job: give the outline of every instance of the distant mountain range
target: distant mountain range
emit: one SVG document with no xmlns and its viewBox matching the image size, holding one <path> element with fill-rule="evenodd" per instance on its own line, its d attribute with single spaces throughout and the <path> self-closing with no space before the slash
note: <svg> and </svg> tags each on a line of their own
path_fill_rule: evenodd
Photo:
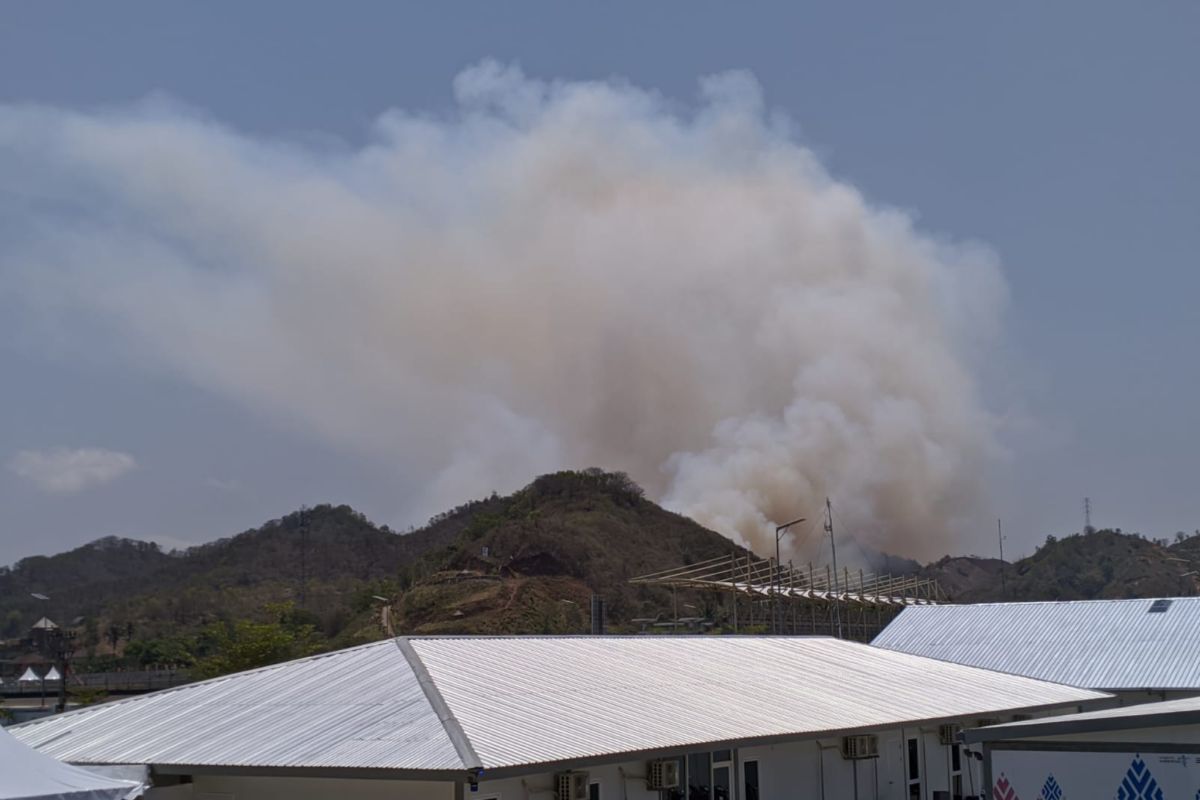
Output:
<svg viewBox="0 0 1200 800">
<path fill-rule="evenodd" d="M 951 598 L 958 602 L 990 602 L 1006 600 L 1058 600 L 1196 595 L 1200 592 L 1200 534 L 1178 539 L 1173 543 L 1154 541 L 1116 530 L 1099 530 L 1060 538 L 1051 537 L 1032 555 L 1010 564 L 997 559 L 948 556 L 923 569 L 921 574 L 936 579 Z"/>
<path fill-rule="evenodd" d="M 183 551 L 164 552 L 155 544 L 108 537 L 62 554 L 28 558 L 0 571 L 0 638 L 19 639 L 41 615 L 78 628 L 80 652 L 118 657 L 133 643 L 200 635 L 211 623 L 265 619 L 271 604 L 289 603 L 328 647 L 380 637 L 377 596 L 390 600 L 396 630 L 413 632 L 554 633 L 586 631 L 590 595 L 601 594 L 617 627 L 634 618 L 668 613 L 672 599 L 666 590 L 628 584 L 637 575 L 743 551 L 726 538 L 643 498 L 641 490 L 622 474 L 588 470 L 544 475 L 514 494 L 470 502 L 438 516 L 416 531 L 400 534 L 374 524 L 348 506 L 309 507 L 232 537 Z M 936 578 L 950 598 L 962 602 L 1197 594 L 1200 590 L 1200 536 L 1169 544 L 1108 530 L 1048 540 L 1034 555 L 1008 565 L 995 559 L 949 556 L 924 568 L 903 559 L 888 559 L 892 569 Z M 696 613 L 719 620 L 723 610 L 713 598 L 695 597 Z"/>
</svg>

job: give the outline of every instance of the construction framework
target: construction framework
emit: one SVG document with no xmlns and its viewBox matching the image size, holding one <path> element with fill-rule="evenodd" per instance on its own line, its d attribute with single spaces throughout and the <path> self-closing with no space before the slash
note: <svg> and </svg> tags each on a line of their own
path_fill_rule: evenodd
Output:
<svg viewBox="0 0 1200 800">
<path fill-rule="evenodd" d="M 817 567 L 810 563 L 804 569 L 747 554 L 733 554 L 690 565 L 669 569 L 632 578 L 630 584 L 671 588 L 674 599 L 679 591 L 722 592 L 728 600 L 728 620 L 734 632 L 768 632 L 787 635 L 829 635 L 869 642 L 905 606 L 945 603 L 945 596 L 935 580 L 910 576 L 897 576 L 844 569 L 838 573 L 828 566 Z M 679 628 L 678 603 L 673 600 L 674 627 Z"/>
</svg>

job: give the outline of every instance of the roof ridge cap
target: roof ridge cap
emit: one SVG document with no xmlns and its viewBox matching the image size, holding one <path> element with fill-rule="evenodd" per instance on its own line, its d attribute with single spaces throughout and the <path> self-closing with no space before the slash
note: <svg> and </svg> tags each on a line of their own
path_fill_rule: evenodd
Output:
<svg viewBox="0 0 1200 800">
<path fill-rule="evenodd" d="M 427 700 L 434 711 L 465 769 L 474 773 L 482 772 L 483 768 L 482 762 L 465 731 L 438 688 L 423 661 L 407 637 L 397 637 L 393 642 L 409 664 Z"/>
</svg>

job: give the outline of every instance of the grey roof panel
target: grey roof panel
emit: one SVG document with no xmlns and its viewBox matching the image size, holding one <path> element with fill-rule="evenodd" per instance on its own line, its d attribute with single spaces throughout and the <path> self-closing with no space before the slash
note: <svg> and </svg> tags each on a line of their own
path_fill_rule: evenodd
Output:
<svg viewBox="0 0 1200 800">
<path fill-rule="evenodd" d="M 27 743 L 62 760 L 80 763 L 131 763 L 257 767 L 378 768 L 436 770 L 463 769 L 462 763 L 406 662 L 391 640 L 88 708 L 15 726 L 11 731 Z"/>
<path fill-rule="evenodd" d="M 457 772 L 476 766 L 495 769 L 687 747 L 712 742 L 817 736 L 823 732 L 877 729 L 925 721 L 986 716 L 1009 710 L 1071 705 L 1105 697 L 1094 692 L 940 662 L 828 638 L 664 637 L 468 638 L 417 638 L 372 644 L 34 721 L 11 729 L 18 738 L 57 758 L 78 763 L 114 763 L 280 769 Z"/>
<path fill-rule="evenodd" d="M 1200 696 L 1161 702 L 1149 702 L 1087 712 L 1020 721 L 967 731 L 964 735 L 968 742 L 994 741 L 1069 735 L 1101 731 L 1134 730 L 1173 726 L 1195 725 L 1200 723 Z"/>
<path fill-rule="evenodd" d="M 904 655 L 831 638 L 664 636 L 655 637 L 416 639 L 411 642 L 486 768 L 593 758 L 616 753 L 671 749 L 712 742 L 814 736 L 822 732 L 886 728 L 917 721 L 993 715 L 1006 710 L 1078 703 L 1103 697 L 1097 693 Z"/>
<path fill-rule="evenodd" d="M 872 643 L 876 647 L 1082 687 L 1107 690 L 1143 689 L 1200 690 L 1200 597 L 1174 598 L 1166 612 L 1150 613 L 1154 599 L 918 606 L 905 609 Z"/>
</svg>

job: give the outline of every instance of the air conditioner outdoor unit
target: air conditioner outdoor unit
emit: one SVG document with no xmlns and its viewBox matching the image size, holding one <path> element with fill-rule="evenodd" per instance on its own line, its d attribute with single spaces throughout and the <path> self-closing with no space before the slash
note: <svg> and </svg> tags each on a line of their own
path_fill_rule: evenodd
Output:
<svg viewBox="0 0 1200 800">
<path fill-rule="evenodd" d="M 943 724 L 939 726 L 939 740 L 942 745 L 953 745 L 959 743 L 959 736 L 961 732 L 961 726 L 956 724 Z"/>
<path fill-rule="evenodd" d="M 843 758 L 849 760 L 878 758 L 878 740 L 876 735 L 867 735 L 847 736 L 842 738 L 842 744 L 841 749 Z"/>
<path fill-rule="evenodd" d="M 588 790 L 589 782 L 587 772 L 577 771 L 557 773 L 556 778 L 556 785 L 555 794 L 556 800 L 588 800 L 589 794 Z"/>
<path fill-rule="evenodd" d="M 678 788 L 680 784 L 679 765 L 678 760 L 656 760 L 648 762 L 647 769 L 647 790 L 654 791 L 659 791 Z"/>
</svg>

